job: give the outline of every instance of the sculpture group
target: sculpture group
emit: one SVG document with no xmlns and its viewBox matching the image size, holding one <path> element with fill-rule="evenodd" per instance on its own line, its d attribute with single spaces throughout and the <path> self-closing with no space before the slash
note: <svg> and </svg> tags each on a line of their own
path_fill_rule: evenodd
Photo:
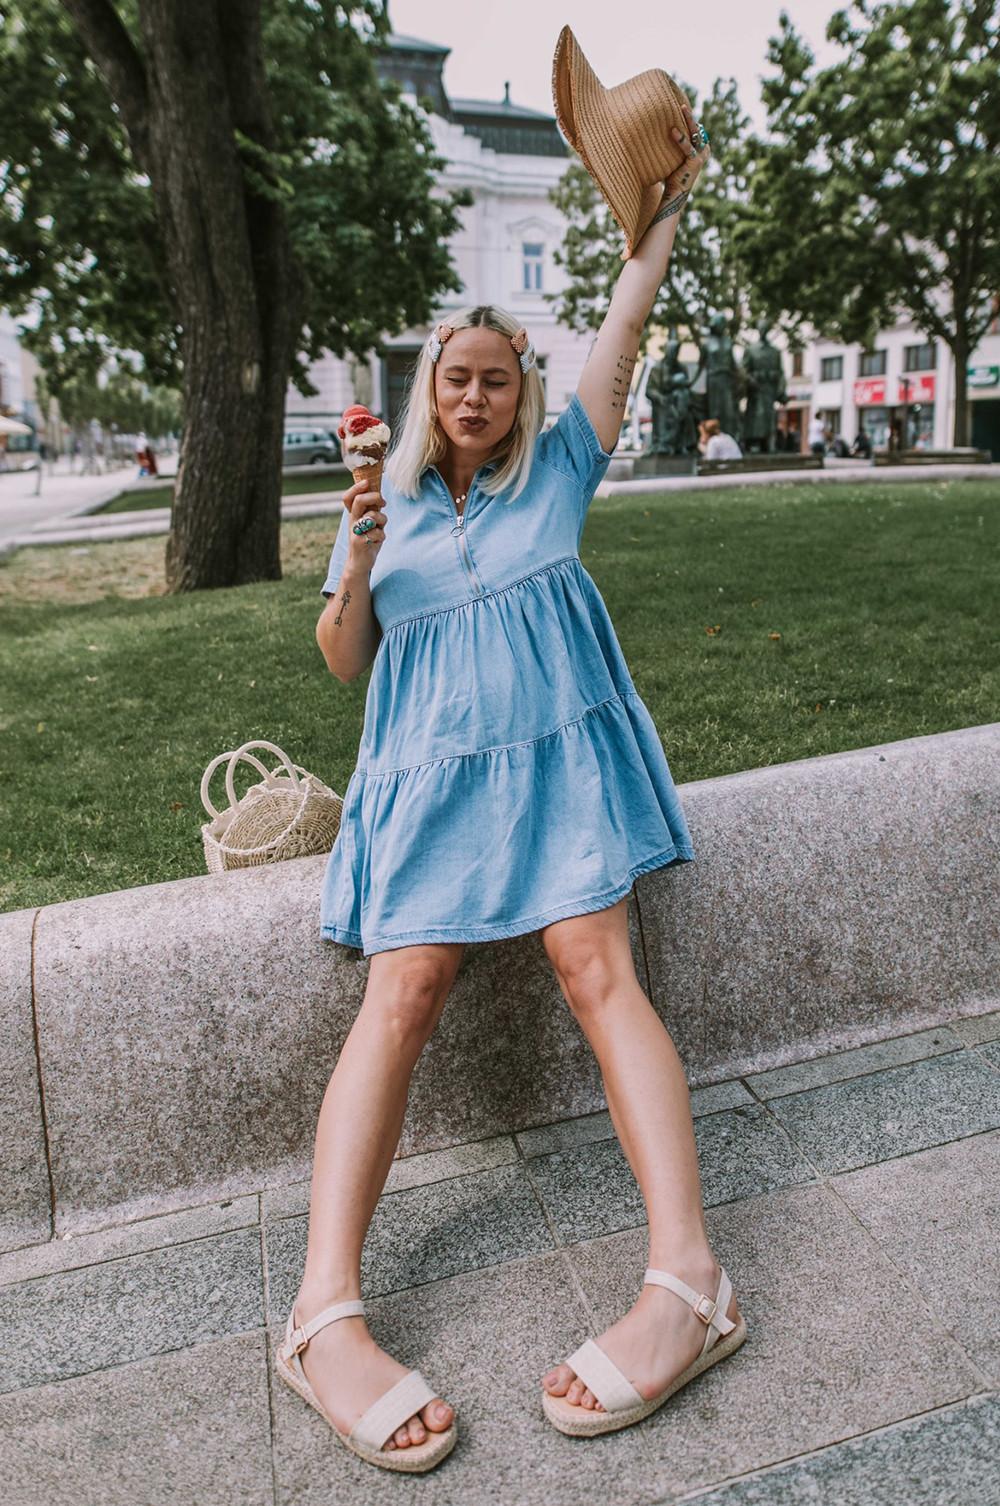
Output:
<svg viewBox="0 0 1000 1506">
<path fill-rule="evenodd" d="M 679 358 L 680 341 L 675 327 L 670 327 L 664 353 L 648 375 L 646 393 L 652 407 L 652 431 L 646 455 L 692 456 L 697 451 L 697 425 L 702 419 L 717 418 L 722 430 L 740 441 L 746 451 L 771 454 L 777 447 L 776 405 L 788 401 L 780 351 L 767 340 L 771 325 L 764 318 L 757 323 L 757 340 L 745 348 L 742 364 L 737 362 L 726 314 L 712 313 L 698 340 L 699 360 L 693 377 Z M 704 370 L 705 391 L 697 393 L 693 390 Z"/>
</svg>

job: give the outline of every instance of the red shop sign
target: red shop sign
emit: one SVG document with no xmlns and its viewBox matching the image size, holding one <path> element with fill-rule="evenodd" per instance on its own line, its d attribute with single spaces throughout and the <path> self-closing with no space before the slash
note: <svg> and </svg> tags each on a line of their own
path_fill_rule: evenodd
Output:
<svg viewBox="0 0 1000 1506">
<path fill-rule="evenodd" d="M 854 384 L 854 401 L 856 406 L 885 405 L 886 401 L 886 378 L 856 380 Z"/>
<path fill-rule="evenodd" d="M 936 372 L 922 372 L 899 378 L 899 389 L 898 402 L 903 403 L 929 403 L 935 400 L 935 382 Z"/>
</svg>

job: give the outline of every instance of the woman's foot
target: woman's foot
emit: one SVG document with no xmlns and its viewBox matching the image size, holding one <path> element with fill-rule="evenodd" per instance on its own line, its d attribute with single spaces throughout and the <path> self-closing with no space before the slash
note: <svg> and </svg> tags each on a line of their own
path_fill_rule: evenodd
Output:
<svg viewBox="0 0 1000 1506">
<path fill-rule="evenodd" d="M 331 1321 L 315 1333 L 298 1356 L 311 1387 L 342 1433 L 347 1434 L 367 1408 L 408 1373 L 407 1369 L 375 1344 L 369 1333 L 363 1316 L 359 1315 Z M 423 1443 L 430 1434 L 447 1430 L 454 1418 L 453 1410 L 438 1396 L 403 1423 L 383 1446 L 387 1450 Z M 293 1326 L 301 1326 L 341 1298 L 326 1296 L 315 1299 L 299 1295 L 293 1309 Z"/>
<path fill-rule="evenodd" d="M 632 1310 L 598 1337 L 598 1346 L 614 1361 L 646 1401 L 658 1395 L 700 1354 L 707 1329 L 686 1301 L 667 1288 L 651 1283 L 645 1284 Z M 568 1402 L 599 1411 L 606 1410 L 566 1363 L 559 1364 L 544 1376 L 541 1384 L 551 1395 L 564 1397 Z M 650 1259 L 649 1264 L 679 1277 L 696 1290 L 715 1298 L 722 1270 L 713 1259 L 689 1263 L 660 1264 Z M 735 1322 L 738 1318 L 737 1301 L 733 1294 L 726 1315 Z"/>
</svg>

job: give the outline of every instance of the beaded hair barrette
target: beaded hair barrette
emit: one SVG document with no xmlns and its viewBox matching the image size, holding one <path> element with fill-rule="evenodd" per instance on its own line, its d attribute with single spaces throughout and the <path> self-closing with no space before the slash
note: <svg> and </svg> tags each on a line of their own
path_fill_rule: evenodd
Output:
<svg viewBox="0 0 1000 1506">
<path fill-rule="evenodd" d="M 525 328 L 521 327 L 510 339 L 510 344 L 518 356 L 522 372 L 527 372 L 536 362 L 536 353 Z M 431 362 L 437 363 L 444 345 L 455 332 L 454 327 L 443 322 L 436 325 L 428 338 L 427 347 Z"/>
</svg>

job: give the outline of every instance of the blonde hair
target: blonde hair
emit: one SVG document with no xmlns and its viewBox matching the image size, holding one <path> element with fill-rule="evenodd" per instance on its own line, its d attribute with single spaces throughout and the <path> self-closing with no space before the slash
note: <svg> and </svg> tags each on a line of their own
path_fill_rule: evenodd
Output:
<svg viewBox="0 0 1000 1506">
<path fill-rule="evenodd" d="M 436 419 L 433 363 L 425 341 L 409 383 L 385 473 L 402 495 L 417 498 L 423 471 L 445 457 L 448 443 Z M 491 496 L 511 487 L 507 501 L 513 501 L 527 486 L 531 468 L 535 441 L 545 419 L 544 391 L 537 365 L 521 373 L 521 383 L 513 425 L 489 459 L 498 469 L 481 483 L 480 490 Z M 446 322 L 455 330 L 482 326 L 510 338 L 521 328 L 521 322 L 495 305 L 469 306 L 446 316 Z"/>
</svg>

